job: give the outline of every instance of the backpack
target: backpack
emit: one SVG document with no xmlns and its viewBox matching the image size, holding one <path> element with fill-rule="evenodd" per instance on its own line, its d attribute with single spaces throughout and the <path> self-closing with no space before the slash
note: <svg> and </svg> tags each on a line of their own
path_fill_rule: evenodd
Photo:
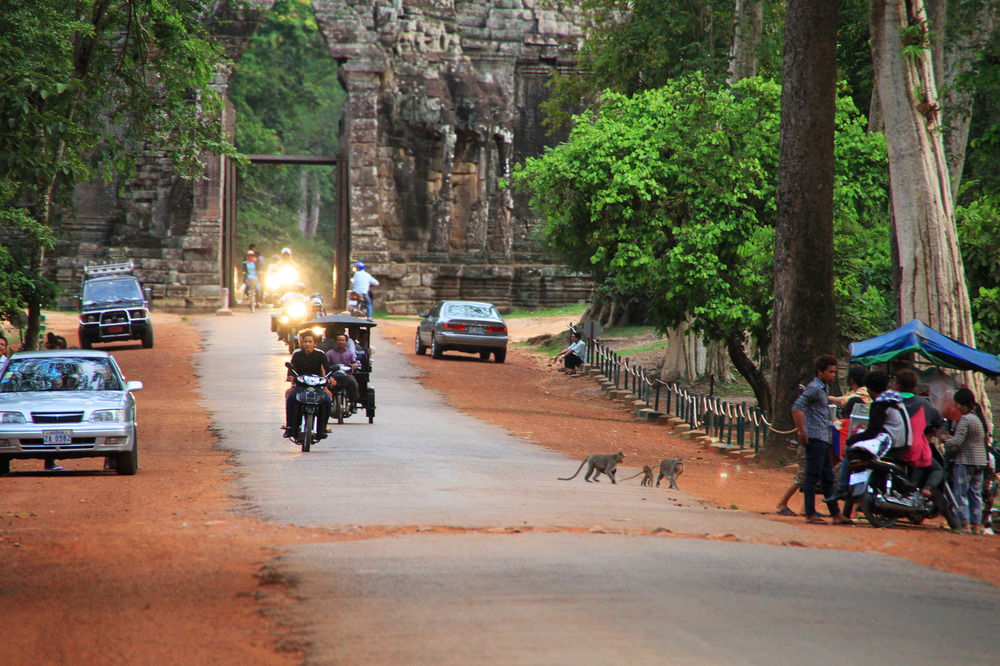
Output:
<svg viewBox="0 0 1000 666">
<path fill-rule="evenodd" d="M 900 402 L 889 402 L 890 408 L 894 408 L 901 416 L 905 435 L 901 438 L 893 437 L 892 450 L 909 450 L 913 443 L 914 437 L 913 430 L 910 418 L 904 404 Z"/>
</svg>

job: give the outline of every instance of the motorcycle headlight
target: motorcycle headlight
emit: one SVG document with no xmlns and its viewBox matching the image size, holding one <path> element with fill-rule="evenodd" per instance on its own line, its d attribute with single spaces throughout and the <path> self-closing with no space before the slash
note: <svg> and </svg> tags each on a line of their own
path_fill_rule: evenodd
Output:
<svg viewBox="0 0 1000 666">
<path fill-rule="evenodd" d="M 317 326 L 311 329 L 314 334 L 321 337 L 324 335 L 325 330 L 323 327 Z"/>
<path fill-rule="evenodd" d="M 268 291 L 275 291 L 279 288 L 281 284 L 278 275 L 274 274 L 266 277 L 265 280 L 265 285 Z"/>
<path fill-rule="evenodd" d="M 281 284 L 286 285 L 293 284 L 298 282 L 298 272 L 294 267 L 286 265 L 281 267 L 278 272 L 277 275 Z"/>
<path fill-rule="evenodd" d="M 297 301 L 290 304 L 289 305 L 286 311 L 290 317 L 301 318 L 306 314 L 306 305 L 301 302 Z"/>
<path fill-rule="evenodd" d="M 287 324 L 289 321 L 289 317 L 286 315 L 282 315 L 279 320 L 281 324 Z"/>
<path fill-rule="evenodd" d="M 24 416 L 21 412 L 0 412 L 0 423 L 7 424 L 22 424 L 27 422 Z"/>
<path fill-rule="evenodd" d="M 124 410 L 117 409 L 115 410 L 98 410 L 93 412 L 90 418 L 90 422 L 120 422 L 124 420 Z"/>
</svg>

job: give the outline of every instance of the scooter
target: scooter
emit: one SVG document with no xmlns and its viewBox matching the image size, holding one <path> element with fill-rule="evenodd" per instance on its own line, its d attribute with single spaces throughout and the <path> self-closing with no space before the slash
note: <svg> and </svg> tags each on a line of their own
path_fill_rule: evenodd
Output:
<svg viewBox="0 0 1000 666">
<path fill-rule="evenodd" d="M 332 372 L 325 376 L 315 375 L 301 375 L 296 372 L 290 362 L 286 362 L 285 365 L 293 375 L 295 385 L 302 388 L 295 394 L 298 402 L 298 425 L 295 443 L 301 446 L 303 452 L 309 452 L 318 435 L 318 412 L 325 399 L 325 389 Z"/>
<path fill-rule="evenodd" d="M 933 497 L 925 498 L 909 480 L 907 468 L 900 462 L 894 460 L 887 448 L 876 450 L 856 445 L 846 449 L 846 460 L 851 472 L 849 479 L 849 492 L 859 506 L 871 526 L 877 528 L 893 527 L 899 518 L 905 518 L 914 525 L 919 525 L 927 518 L 943 515 L 951 529 L 960 529 L 955 498 L 947 481 L 950 475 L 950 466 L 935 446 L 931 446 L 932 454 L 945 471 L 942 480 L 930 490 Z"/>
</svg>

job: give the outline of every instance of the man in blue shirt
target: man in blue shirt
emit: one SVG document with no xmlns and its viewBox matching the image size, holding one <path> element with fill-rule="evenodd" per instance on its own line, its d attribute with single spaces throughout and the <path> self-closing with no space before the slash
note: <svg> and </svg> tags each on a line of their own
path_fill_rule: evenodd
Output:
<svg viewBox="0 0 1000 666">
<path fill-rule="evenodd" d="M 815 512 L 815 494 L 818 481 L 825 497 L 832 497 L 834 485 L 833 467 L 830 450 L 832 439 L 828 386 L 836 380 L 837 360 L 833 355 L 821 355 L 814 360 L 816 376 L 805 388 L 792 407 L 792 414 L 801 445 L 805 447 L 806 465 L 801 491 L 804 497 L 804 510 L 806 522 L 816 524 L 827 523 Z M 834 499 L 826 502 L 834 523 L 841 524 L 852 524 L 851 520 L 840 513 L 838 502 Z"/>
<path fill-rule="evenodd" d="M 587 344 L 583 342 L 579 333 L 574 331 L 571 335 L 571 344 L 563 350 L 555 357 L 554 362 L 560 359 L 564 359 L 564 372 L 570 375 L 575 374 L 577 368 L 586 361 Z"/>
</svg>

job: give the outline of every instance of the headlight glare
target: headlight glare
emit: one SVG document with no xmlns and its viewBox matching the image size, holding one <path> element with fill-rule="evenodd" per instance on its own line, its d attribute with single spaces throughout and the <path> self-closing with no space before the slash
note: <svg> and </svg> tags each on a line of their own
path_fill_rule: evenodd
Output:
<svg viewBox="0 0 1000 666">
<path fill-rule="evenodd" d="M 90 422 L 120 422 L 124 420 L 124 410 L 117 409 L 115 410 L 98 410 L 92 413 L 90 418 Z"/>
<path fill-rule="evenodd" d="M 7 424 L 22 424 L 27 422 L 24 416 L 21 412 L 0 412 L 0 423 Z"/>
</svg>

